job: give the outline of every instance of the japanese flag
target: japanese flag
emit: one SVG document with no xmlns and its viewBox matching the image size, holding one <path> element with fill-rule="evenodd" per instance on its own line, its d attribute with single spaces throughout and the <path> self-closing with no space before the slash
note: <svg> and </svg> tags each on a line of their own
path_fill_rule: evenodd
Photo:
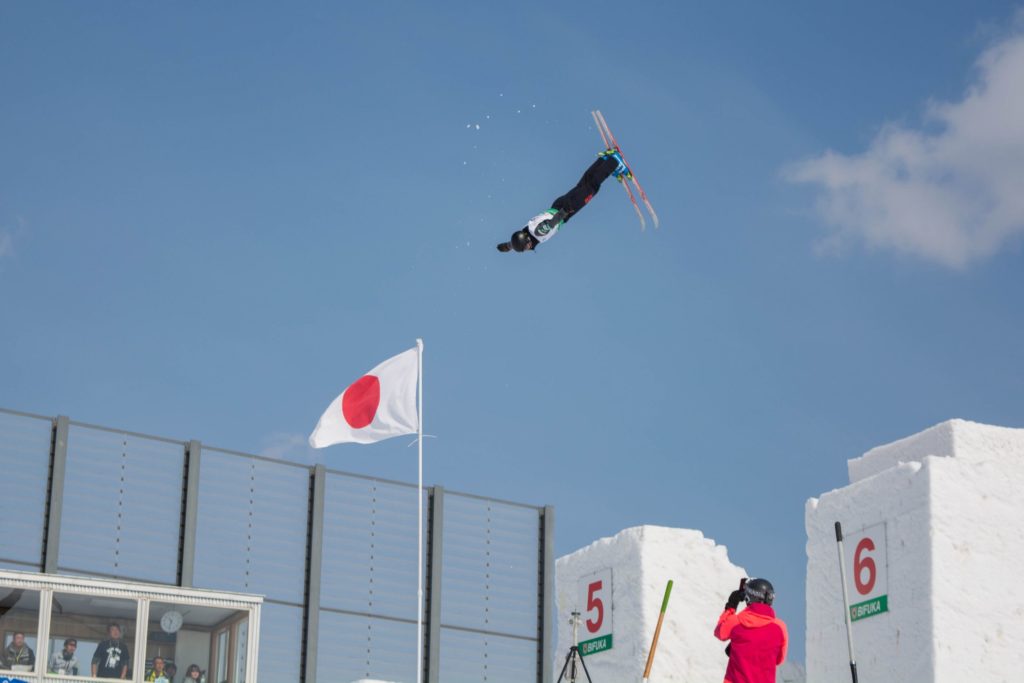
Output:
<svg viewBox="0 0 1024 683">
<path fill-rule="evenodd" d="M 415 348 L 388 359 L 354 382 L 328 406 L 309 438 L 310 445 L 317 449 L 340 443 L 371 443 L 392 437 L 418 432 L 419 427 L 416 394 L 419 369 L 419 350 Z"/>
</svg>

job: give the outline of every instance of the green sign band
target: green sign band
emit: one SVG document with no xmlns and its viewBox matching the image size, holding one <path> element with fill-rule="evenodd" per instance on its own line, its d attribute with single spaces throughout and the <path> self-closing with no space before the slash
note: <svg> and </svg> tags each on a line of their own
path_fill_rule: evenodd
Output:
<svg viewBox="0 0 1024 683">
<path fill-rule="evenodd" d="M 851 621 L 855 621 L 877 615 L 888 611 L 888 595 L 882 595 L 882 596 L 850 606 L 850 611 Z"/>
<path fill-rule="evenodd" d="M 612 634 L 603 636 L 579 643 L 579 652 L 581 656 L 585 656 L 610 649 L 612 648 Z"/>
</svg>

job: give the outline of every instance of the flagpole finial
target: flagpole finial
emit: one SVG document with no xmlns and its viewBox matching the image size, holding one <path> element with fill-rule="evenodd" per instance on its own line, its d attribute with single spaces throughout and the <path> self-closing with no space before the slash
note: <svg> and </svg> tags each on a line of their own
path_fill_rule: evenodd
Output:
<svg viewBox="0 0 1024 683">
<path fill-rule="evenodd" d="M 418 349 L 422 351 L 424 344 L 422 338 L 418 338 L 417 337 L 416 342 Z"/>
</svg>

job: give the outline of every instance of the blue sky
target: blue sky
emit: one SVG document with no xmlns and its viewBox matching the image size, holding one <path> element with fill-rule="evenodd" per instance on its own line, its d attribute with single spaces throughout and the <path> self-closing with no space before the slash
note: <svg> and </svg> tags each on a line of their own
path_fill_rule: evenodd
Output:
<svg viewBox="0 0 1024 683">
<path fill-rule="evenodd" d="M 1021 318 L 1023 209 L 1004 185 L 1024 176 L 1020 104 L 1004 86 L 1017 75 L 1021 23 L 1013 2 L 966 3 L 599 3 L 174 3 L 2 3 L 0 10 L 0 405 L 254 452 L 263 452 L 396 479 L 415 479 L 415 451 L 406 440 L 309 452 L 303 441 L 330 400 L 361 373 L 424 337 L 428 484 L 556 507 L 559 554 L 638 523 L 696 528 L 728 547 L 733 561 L 775 582 L 798 660 L 803 658 L 804 501 L 845 483 L 845 459 L 950 417 L 1024 427 L 1024 323 Z M 493 247 L 572 185 L 600 147 L 590 109 L 602 108 L 662 218 L 662 230 L 642 233 L 623 193 L 611 184 L 537 254 L 501 255 Z M 942 197 L 941 228 L 914 222 Z"/>
</svg>

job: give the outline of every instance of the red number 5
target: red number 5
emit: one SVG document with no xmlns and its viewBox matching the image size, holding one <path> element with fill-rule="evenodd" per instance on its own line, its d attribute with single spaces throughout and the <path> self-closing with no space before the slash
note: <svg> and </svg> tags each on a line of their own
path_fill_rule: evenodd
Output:
<svg viewBox="0 0 1024 683">
<path fill-rule="evenodd" d="M 873 589 L 876 579 L 876 566 L 874 560 L 870 557 L 862 557 L 863 553 L 875 550 L 875 546 L 873 542 L 870 538 L 865 537 L 858 544 L 855 551 L 854 560 L 854 579 L 856 588 L 860 594 L 867 595 Z M 862 581 L 862 573 L 865 569 L 868 573 L 868 577 L 866 581 Z"/>
<path fill-rule="evenodd" d="M 596 608 L 597 610 L 597 617 L 595 622 L 588 618 L 586 624 L 588 631 L 594 633 L 599 630 L 603 622 L 603 603 L 601 599 L 594 597 L 594 592 L 602 590 L 602 581 L 596 581 L 588 585 L 587 613 Z"/>
</svg>

